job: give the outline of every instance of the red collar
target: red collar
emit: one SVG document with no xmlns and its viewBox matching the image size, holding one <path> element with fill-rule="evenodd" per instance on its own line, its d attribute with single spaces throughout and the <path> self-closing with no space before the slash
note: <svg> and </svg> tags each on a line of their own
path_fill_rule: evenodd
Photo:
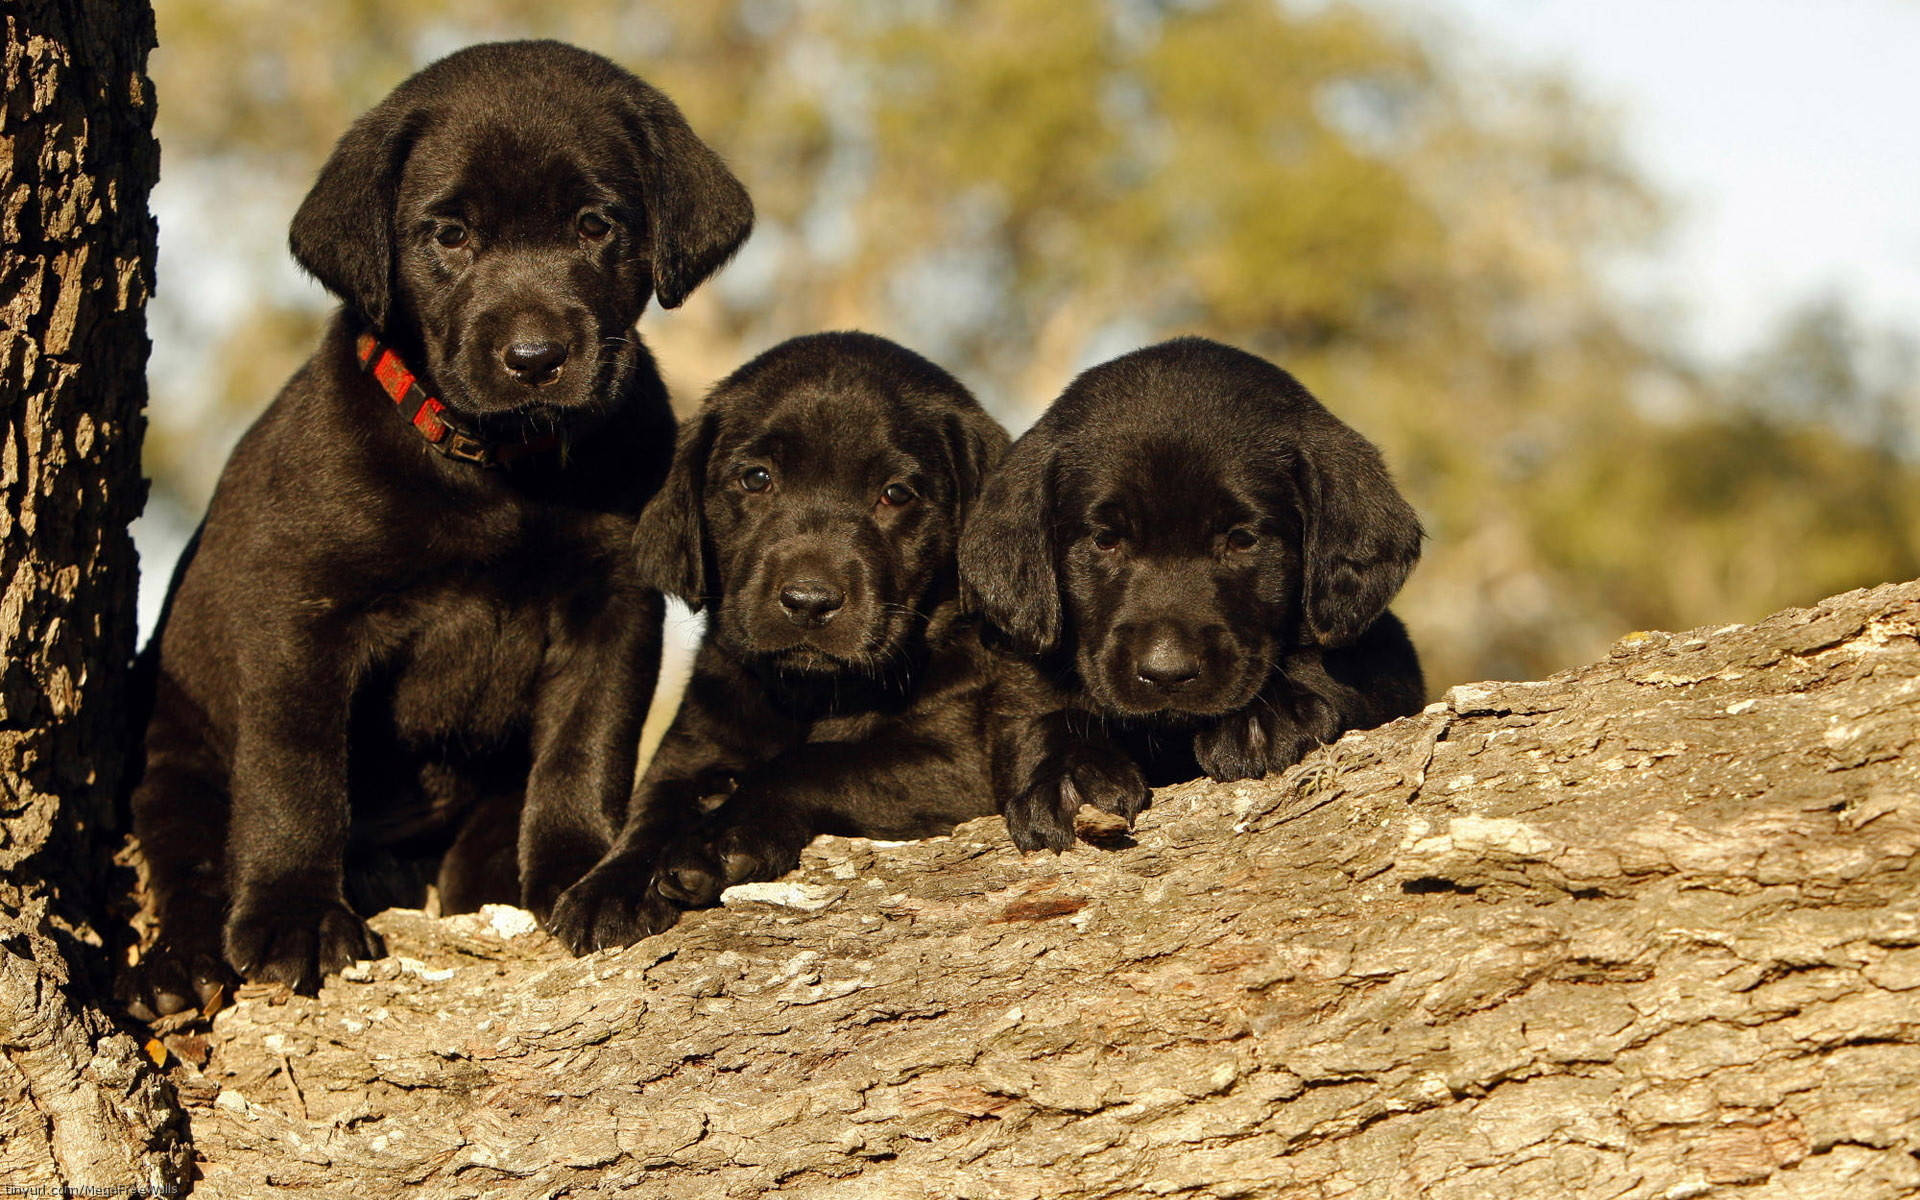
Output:
<svg viewBox="0 0 1920 1200">
<path fill-rule="evenodd" d="M 361 332 L 356 341 L 356 351 L 361 367 L 369 372 L 424 441 L 445 457 L 484 467 L 505 467 L 526 456 L 554 449 L 560 442 L 555 434 L 545 434 L 515 442 L 495 443 L 483 438 L 446 411 L 445 405 L 418 386 L 417 378 L 391 349 L 384 347 L 370 332 Z"/>
</svg>

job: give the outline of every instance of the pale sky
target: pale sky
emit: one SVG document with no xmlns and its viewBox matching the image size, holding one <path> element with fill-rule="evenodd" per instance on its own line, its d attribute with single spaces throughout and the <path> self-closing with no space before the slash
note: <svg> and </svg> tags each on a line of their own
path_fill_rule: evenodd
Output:
<svg viewBox="0 0 1920 1200">
<path fill-rule="evenodd" d="M 1676 223 L 1661 253 L 1635 282 L 1678 303 L 1683 346 L 1723 362 L 1755 347 L 1784 310 L 1819 296 L 1840 295 L 1871 324 L 1920 335 L 1920 0 L 1373 0 L 1372 7 L 1408 14 L 1418 24 L 1450 25 L 1456 43 L 1510 62 L 1564 69 L 1587 97 L 1618 115 L 1624 148 L 1674 208 Z"/>
</svg>

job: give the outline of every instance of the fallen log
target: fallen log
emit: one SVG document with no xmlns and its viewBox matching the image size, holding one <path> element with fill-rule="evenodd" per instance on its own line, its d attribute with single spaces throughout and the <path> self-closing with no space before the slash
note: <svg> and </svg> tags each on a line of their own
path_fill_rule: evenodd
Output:
<svg viewBox="0 0 1920 1200">
<path fill-rule="evenodd" d="M 313 999 L 244 993 L 203 1035 L 175 1034 L 175 1078 L 190 1113 L 205 1197 L 635 1197 L 1241 1197 L 1892 1198 L 1920 1189 L 1920 581 L 1852 593 L 1751 626 L 1627 636 L 1605 660 L 1540 681 L 1459 686 L 1420 715 L 1344 739 L 1267 781 L 1163 789 L 1136 828 L 1060 855 L 1018 855 L 993 819 L 914 845 L 822 838 L 787 880 L 730 891 L 726 905 L 630 949 L 573 960 L 513 909 L 443 919 L 396 911 L 376 920 L 394 956 L 355 967 Z"/>
</svg>

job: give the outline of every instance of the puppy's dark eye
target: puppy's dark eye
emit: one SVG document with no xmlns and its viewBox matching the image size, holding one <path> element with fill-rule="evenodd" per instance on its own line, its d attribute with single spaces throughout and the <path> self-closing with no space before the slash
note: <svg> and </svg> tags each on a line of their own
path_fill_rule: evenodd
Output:
<svg viewBox="0 0 1920 1200">
<path fill-rule="evenodd" d="M 915 497 L 915 493 L 908 487 L 901 483 L 896 482 L 888 485 L 881 494 L 881 503 L 891 507 L 901 507 L 911 502 Z"/>
<path fill-rule="evenodd" d="M 1104 551 L 1111 551 L 1117 548 L 1123 540 L 1119 533 L 1110 529 L 1100 529 L 1093 532 L 1092 539 L 1097 549 Z"/>
<path fill-rule="evenodd" d="M 433 237 L 440 246 L 451 249 L 456 249 L 465 246 L 469 240 L 469 232 L 466 227 L 456 224 L 444 224 L 437 229 Z"/>
<path fill-rule="evenodd" d="M 607 235 L 611 230 L 611 224 L 597 213 L 585 212 L 580 215 L 577 221 L 577 228 L 580 235 L 588 239 L 597 240 Z"/>
<path fill-rule="evenodd" d="M 1235 550 L 1243 551 L 1251 549 L 1259 543 L 1259 536 L 1251 529 L 1240 527 L 1232 530 L 1227 534 L 1226 539 L 1228 546 Z"/>
<path fill-rule="evenodd" d="M 772 475 L 766 468 L 756 466 L 745 469 L 739 477 L 740 486 L 750 492 L 763 492 L 772 485 Z"/>
</svg>

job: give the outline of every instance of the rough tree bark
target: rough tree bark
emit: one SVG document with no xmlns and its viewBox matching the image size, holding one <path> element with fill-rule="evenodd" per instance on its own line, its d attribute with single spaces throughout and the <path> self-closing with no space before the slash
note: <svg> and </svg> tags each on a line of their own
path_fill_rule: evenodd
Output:
<svg viewBox="0 0 1920 1200">
<path fill-rule="evenodd" d="M 903 847 L 823 838 L 789 880 L 730 892 L 727 905 L 639 946 L 573 961 L 514 909 L 440 920 L 398 912 L 378 920 L 397 956 L 355 968 L 313 1000 L 247 993 L 203 1034 L 174 1034 L 181 1078 L 205 1175 L 196 1195 L 221 1197 L 908 1197 L 1679 1198 L 1871 1200 L 1920 1192 L 1920 635 L 1920 582 L 1850 594 L 1749 627 L 1627 637 L 1606 660 L 1538 683 L 1461 686 L 1422 715 L 1345 739 L 1274 780 L 1163 790 L 1133 836 L 1059 855 L 1018 856 L 995 820 Z"/>
<path fill-rule="evenodd" d="M 127 526 L 143 500 L 138 453 L 147 345 L 142 312 L 152 276 L 155 231 L 145 203 L 158 169 L 145 57 L 154 37 L 149 4 L 10 0 L 4 11 L 6 105 L 0 109 L 0 656 L 0 1179 L 9 1184 L 155 1188 L 182 1183 L 188 1159 L 173 1094 L 134 1042 L 89 1003 L 105 967 L 101 912 L 126 732 L 124 681 L 133 643 L 136 570 Z"/>
</svg>

